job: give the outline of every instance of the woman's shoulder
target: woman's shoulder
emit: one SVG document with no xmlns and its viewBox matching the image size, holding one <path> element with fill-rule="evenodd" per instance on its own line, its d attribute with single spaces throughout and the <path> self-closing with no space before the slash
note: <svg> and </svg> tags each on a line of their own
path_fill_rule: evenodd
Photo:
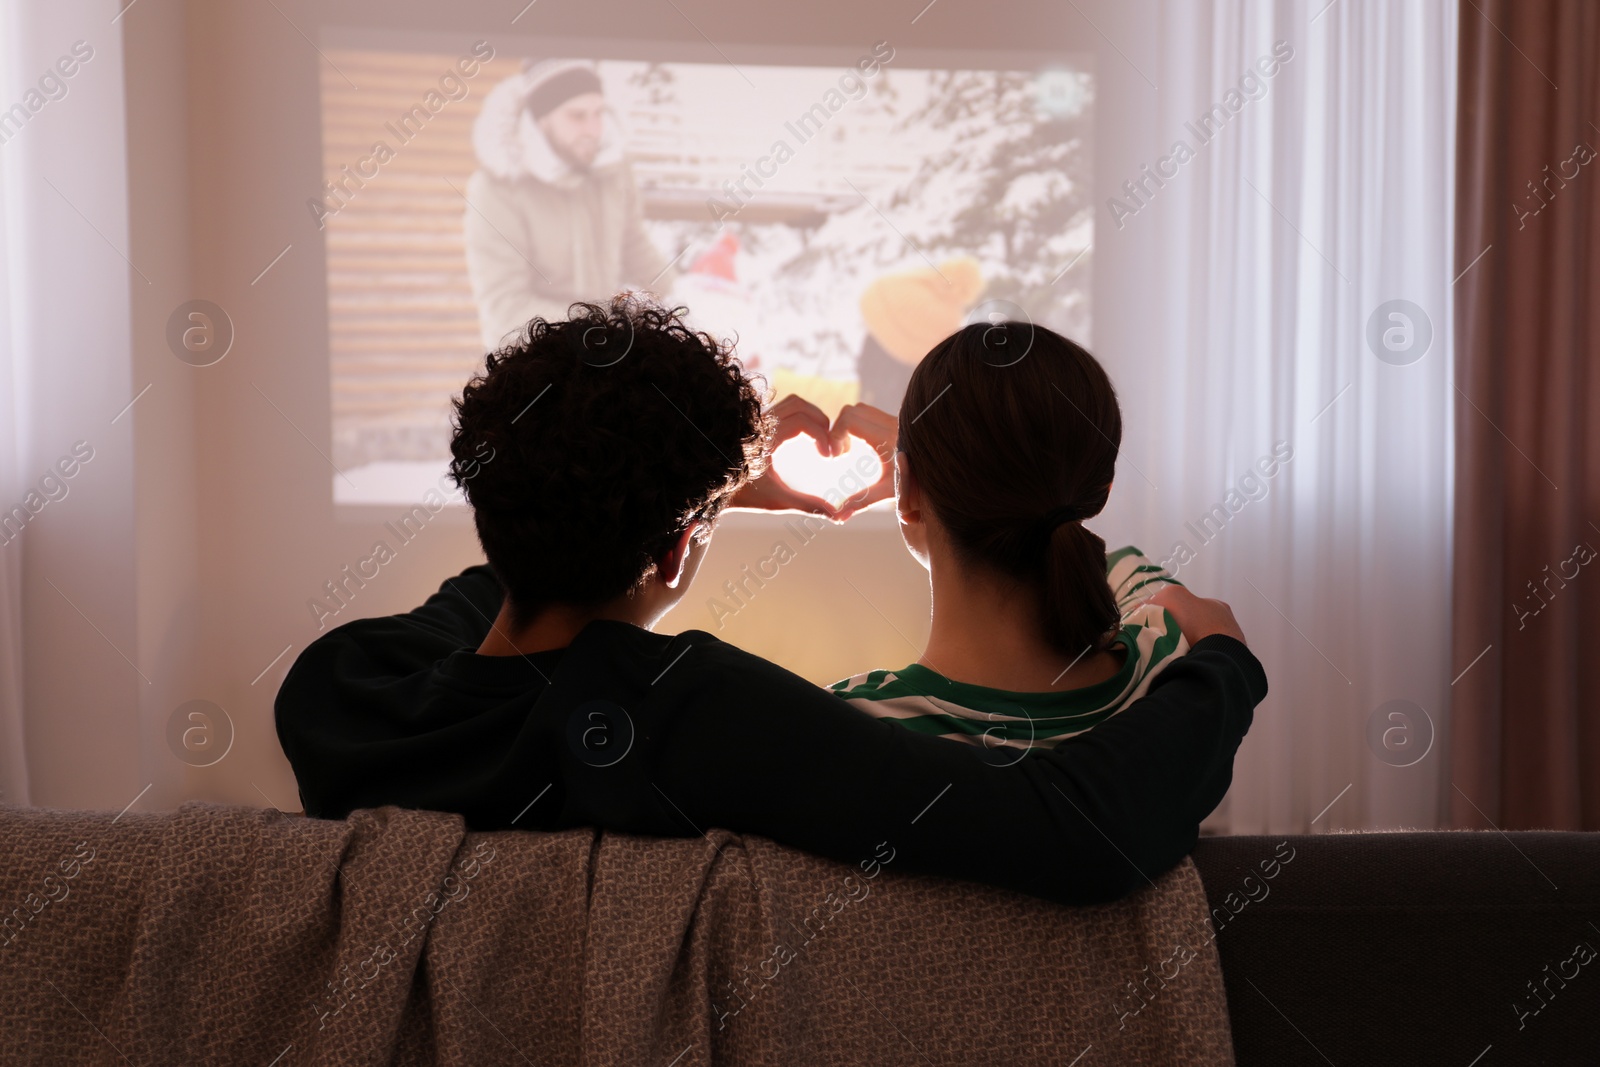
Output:
<svg viewBox="0 0 1600 1067">
<path fill-rule="evenodd" d="M 881 699 L 895 695 L 906 686 L 902 670 L 881 668 L 861 672 L 839 680 L 826 687 L 829 691 L 847 699 Z"/>
<path fill-rule="evenodd" d="M 1164 584 L 1182 584 L 1163 566 L 1151 560 L 1138 548 L 1130 545 L 1107 553 L 1107 579 L 1120 610 L 1126 612 L 1134 605 L 1146 599 Z"/>
</svg>

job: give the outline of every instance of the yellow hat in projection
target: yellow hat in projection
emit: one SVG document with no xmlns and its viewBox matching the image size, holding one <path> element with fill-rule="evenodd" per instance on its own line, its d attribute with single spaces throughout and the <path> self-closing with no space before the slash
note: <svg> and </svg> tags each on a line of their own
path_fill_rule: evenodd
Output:
<svg viewBox="0 0 1600 1067">
<path fill-rule="evenodd" d="M 771 383 L 774 396 L 798 395 L 816 405 L 831 421 L 837 418 L 843 407 L 861 400 L 861 386 L 859 381 L 830 379 L 795 371 L 787 367 L 779 366 L 774 369 Z"/>
<path fill-rule="evenodd" d="M 937 269 L 923 268 L 881 276 L 867 286 L 859 304 L 870 333 L 896 361 L 914 367 L 933 346 L 960 328 L 966 313 L 981 292 L 984 284 L 977 262 L 968 256 L 941 261 Z"/>
</svg>

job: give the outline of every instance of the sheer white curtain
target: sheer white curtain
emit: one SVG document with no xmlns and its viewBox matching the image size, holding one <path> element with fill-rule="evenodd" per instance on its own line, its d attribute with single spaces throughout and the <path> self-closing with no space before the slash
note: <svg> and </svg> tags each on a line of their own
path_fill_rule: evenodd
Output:
<svg viewBox="0 0 1600 1067">
<path fill-rule="evenodd" d="M 19 298 L 15 288 L 21 281 L 13 267 L 18 218 L 16 194 L 20 144 L 10 142 L 0 145 L 0 509 L 8 509 L 23 499 L 22 454 L 27 431 L 22 355 L 16 346 Z M 0 805 L 25 806 L 29 801 L 24 743 L 22 693 L 22 540 L 0 543 Z M 17 99 L 14 57 L 14 5 L 0 1 L 0 99 L 8 103 Z"/>
<path fill-rule="evenodd" d="M 1451 424 L 1450 322 L 1455 100 L 1455 5 L 1445 0 L 1401 4 L 1370 0 L 1284 4 L 1155 0 L 1142 9 L 1153 21 L 1123 18 L 1107 29 L 1137 77 L 1117 72 L 1130 100 L 1118 163 L 1137 184 L 1144 162 L 1172 176 L 1099 213 L 1096 255 L 1104 257 L 1097 336 L 1125 399 L 1129 426 L 1106 533 L 1136 541 L 1151 557 L 1170 557 L 1182 542 L 1179 575 L 1198 592 L 1231 602 L 1272 686 L 1238 758 L 1233 789 L 1210 828 L 1239 834 L 1438 825 L 1447 694 L 1454 673 L 1448 660 Z M 1181 139 L 1194 157 L 1161 164 Z"/>
</svg>

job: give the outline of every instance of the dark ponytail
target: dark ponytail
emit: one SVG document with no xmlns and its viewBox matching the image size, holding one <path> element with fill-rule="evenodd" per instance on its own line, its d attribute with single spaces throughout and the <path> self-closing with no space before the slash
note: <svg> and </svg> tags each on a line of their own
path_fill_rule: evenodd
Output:
<svg viewBox="0 0 1600 1067">
<path fill-rule="evenodd" d="M 1045 558 L 1041 605 L 1045 630 L 1060 651 L 1075 657 L 1087 647 L 1101 648 L 1119 621 L 1120 615 L 1106 576 L 1106 546 L 1104 540 L 1078 522 L 1059 525 L 1050 536 Z"/>
<path fill-rule="evenodd" d="M 971 324 L 940 343 L 916 366 L 901 407 L 900 445 L 935 517 L 947 531 L 962 562 L 992 569 L 1037 592 L 1032 601 L 1044 636 L 1068 659 L 1107 645 L 1121 618 L 1106 576 L 1106 545 L 1081 521 L 1099 513 L 1106 503 L 1121 437 L 1120 409 L 1108 375 L 1086 350 L 1051 330 L 1028 323 Z"/>
</svg>

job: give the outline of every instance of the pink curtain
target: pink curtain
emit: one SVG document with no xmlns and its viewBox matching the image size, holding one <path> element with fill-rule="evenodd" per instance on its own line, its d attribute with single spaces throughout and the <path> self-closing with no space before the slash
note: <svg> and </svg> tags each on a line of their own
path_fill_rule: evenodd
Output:
<svg viewBox="0 0 1600 1067">
<path fill-rule="evenodd" d="M 1600 693 L 1594 676 L 1600 653 L 1600 333 L 1600 82 L 1600 6 L 1587 0 L 1466 0 L 1461 6 L 1457 159 L 1456 406 L 1456 477 L 1450 802 L 1454 826 L 1600 830 Z"/>
</svg>

